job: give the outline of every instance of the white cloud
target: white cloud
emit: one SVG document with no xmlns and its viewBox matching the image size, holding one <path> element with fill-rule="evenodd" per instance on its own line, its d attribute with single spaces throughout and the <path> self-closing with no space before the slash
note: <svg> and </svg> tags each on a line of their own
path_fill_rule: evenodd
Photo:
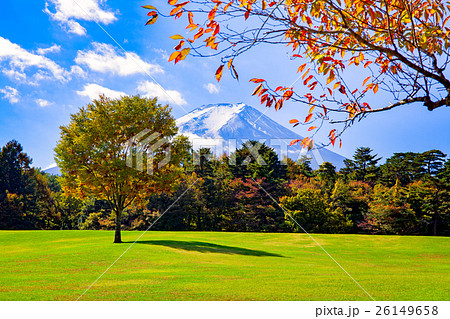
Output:
<svg viewBox="0 0 450 319">
<path fill-rule="evenodd" d="M 117 91 L 107 88 L 101 86 L 96 84 L 91 84 L 84 85 L 84 89 L 81 91 L 77 91 L 77 94 L 82 96 L 86 96 L 90 98 L 91 100 L 96 99 L 102 94 L 110 98 L 119 98 L 127 95 L 125 92 Z"/>
<path fill-rule="evenodd" d="M 36 99 L 35 102 L 41 107 L 46 107 L 53 104 L 53 103 L 48 101 L 44 99 Z"/>
<path fill-rule="evenodd" d="M 163 73 L 162 67 L 156 64 L 151 64 L 143 61 L 137 54 L 132 52 L 118 53 L 112 45 L 101 43 L 97 43 L 93 43 L 94 50 L 86 51 L 79 51 L 75 60 L 76 64 L 83 64 L 88 66 L 91 70 L 104 73 L 108 72 L 122 76 L 125 76 L 142 73 Z"/>
<path fill-rule="evenodd" d="M 19 94 L 18 90 L 9 86 L 7 86 L 3 89 L 0 89 L 0 93 L 4 94 L 3 98 L 9 100 L 9 101 L 11 104 L 18 103 L 19 101 L 20 94 Z"/>
<path fill-rule="evenodd" d="M 61 46 L 56 44 L 48 48 L 40 48 L 36 50 L 37 54 L 42 55 L 44 55 L 50 53 L 56 53 L 60 52 L 61 48 Z"/>
<path fill-rule="evenodd" d="M 103 0 L 48 0 L 46 2 L 44 12 L 48 14 L 52 19 L 56 21 L 65 28 L 67 32 L 79 35 L 86 35 L 86 29 L 79 24 L 76 20 L 94 21 L 98 23 L 107 24 L 114 22 L 117 18 L 113 12 L 100 7 L 107 1 Z M 49 7 L 51 7 L 55 10 L 54 12 L 50 11 Z"/>
<path fill-rule="evenodd" d="M 209 83 L 202 86 L 206 89 L 207 89 L 210 94 L 215 94 L 219 93 L 220 88 L 219 87 L 219 86 L 213 83 Z"/>
<path fill-rule="evenodd" d="M 153 51 L 160 55 L 161 58 L 165 61 L 167 61 L 169 58 L 170 57 L 167 51 L 163 49 L 160 49 L 157 48 L 153 49 Z"/>
<path fill-rule="evenodd" d="M 166 102 L 171 103 L 175 102 L 178 105 L 183 105 L 188 104 L 183 98 L 180 92 L 173 90 L 165 90 L 157 84 L 153 82 L 146 81 L 139 84 L 137 89 L 139 93 L 148 98 L 152 98 L 156 97 L 161 102 Z"/>
<path fill-rule="evenodd" d="M 40 80 L 46 78 L 54 78 L 63 82 L 68 81 L 71 77 L 71 72 L 76 70 L 67 71 L 63 68 L 47 57 L 29 52 L 17 44 L 11 42 L 11 41 L 0 36 L 0 65 L 3 64 L 2 71 L 5 75 L 18 80 L 23 80 L 27 78 L 25 71 L 27 69 L 38 69 L 34 73 L 35 80 Z"/>
</svg>

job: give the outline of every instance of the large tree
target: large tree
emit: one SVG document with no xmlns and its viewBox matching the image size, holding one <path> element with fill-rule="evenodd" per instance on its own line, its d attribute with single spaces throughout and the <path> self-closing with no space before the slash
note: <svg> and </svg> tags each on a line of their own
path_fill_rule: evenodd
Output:
<svg viewBox="0 0 450 319">
<path fill-rule="evenodd" d="M 71 116 L 70 124 L 61 127 L 61 137 L 55 150 L 57 163 L 62 173 L 62 187 L 67 195 L 82 198 L 91 196 L 108 201 L 115 216 L 115 243 L 121 243 L 121 222 L 124 209 L 132 205 L 142 206 L 150 194 L 171 191 L 179 172 L 180 160 L 187 146 L 185 138 L 173 138 L 177 132 L 175 120 L 172 116 L 170 107 L 159 105 L 155 99 L 148 99 L 137 96 L 112 99 L 101 96 Z M 142 132 L 146 132 L 156 138 L 151 142 L 154 146 L 156 140 L 165 142 L 157 148 L 141 141 L 136 136 Z M 169 156 L 171 160 L 164 165 L 159 165 Z"/>
<path fill-rule="evenodd" d="M 450 105 L 450 80 L 448 75 L 450 36 L 449 14 L 450 4 L 444 0 L 285 0 L 278 1 L 256 0 L 234 0 L 222 2 L 218 0 L 200 0 L 196 1 L 168 0 L 171 10 L 168 14 L 176 18 L 187 17 L 185 21 L 192 36 L 175 35 L 170 37 L 178 42 L 169 60 L 177 63 L 188 55 L 204 56 L 219 55 L 223 61 L 216 72 L 217 81 L 221 79 L 224 68 L 228 67 L 233 77 L 237 78 L 238 57 L 260 44 L 288 45 L 292 50 L 291 59 L 298 61 L 298 72 L 301 77 L 296 86 L 290 83 L 274 83 L 257 78 L 251 79 L 257 86 L 253 94 L 261 96 L 261 103 L 279 110 L 284 102 L 290 100 L 308 105 L 309 111 L 302 122 L 323 121 L 343 124 L 330 131 L 329 138 L 333 144 L 345 128 L 369 114 L 389 110 L 407 104 L 418 103 L 431 110 Z M 155 23 L 160 12 L 154 6 L 143 6 L 150 10 L 147 25 Z M 381 90 L 385 90 L 390 98 L 375 102 L 371 96 Z M 307 138 L 302 141 L 303 145 L 312 146 L 312 140 Z M 322 126 L 312 124 L 311 131 Z M 293 119 L 292 124 L 298 124 L 299 120 Z"/>
</svg>

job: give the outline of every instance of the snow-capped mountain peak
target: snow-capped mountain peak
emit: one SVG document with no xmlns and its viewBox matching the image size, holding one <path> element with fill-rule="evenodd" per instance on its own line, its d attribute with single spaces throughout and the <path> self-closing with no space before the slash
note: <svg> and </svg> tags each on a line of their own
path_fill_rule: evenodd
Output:
<svg viewBox="0 0 450 319">
<path fill-rule="evenodd" d="M 177 125 L 179 129 L 179 133 L 188 136 L 191 140 L 195 149 L 202 147 L 209 147 L 217 153 L 230 152 L 247 140 L 258 140 L 264 142 L 278 151 L 282 157 L 286 155 L 294 159 L 298 159 L 302 155 L 308 155 L 311 159 L 312 168 L 317 168 L 324 161 L 328 161 L 334 164 L 338 168 L 343 166 L 344 157 L 325 148 L 320 148 L 307 153 L 297 145 L 290 147 L 288 146 L 291 140 L 296 139 L 304 139 L 300 135 L 286 128 L 273 120 L 256 109 L 244 103 L 230 104 L 232 103 L 221 103 L 205 105 L 195 109 L 177 120 Z M 316 145 L 322 146 L 318 142 Z"/>
</svg>

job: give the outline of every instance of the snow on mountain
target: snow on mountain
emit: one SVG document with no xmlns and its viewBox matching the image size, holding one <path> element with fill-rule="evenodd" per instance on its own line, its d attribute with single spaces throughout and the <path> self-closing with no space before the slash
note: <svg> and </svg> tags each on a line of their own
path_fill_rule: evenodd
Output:
<svg viewBox="0 0 450 319">
<path fill-rule="evenodd" d="M 293 139 L 302 139 L 303 137 L 279 124 L 254 108 L 243 103 L 234 104 L 226 103 L 204 105 L 195 109 L 184 116 L 176 120 L 179 129 L 179 133 L 189 137 L 195 149 L 202 147 L 209 147 L 214 153 L 218 154 L 229 153 L 240 147 L 242 143 L 248 140 L 257 140 L 261 142 L 265 142 L 268 146 L 273 147 L 281 157 L 288 156 L 294 160 L 298 159 L 303 155 L 308 156 L 311 160 L 311 165 L 313 169 L 317 169 L 322 162 L 327 161 L 332 163 L 338 169 L 342 168 L 344 157 L 323 147 L 307 152 L 298 145 L 292 146 L 288 146 Z M 60 175 L 60 172 L 55 163 L 42 170 L 48 174 Z M 320 143 L 315 143 L 320 147 Z"/>
<path fill-rule="evenodd" d="M 292 146 L 288 146 L 291 140 L 296 139 L 302 139 L 303 137 L 279 124 L 254 108 L 243 103 L 233 104 L 226 103 L 205 105 L 195 109 L 177 120 L 177 125 L 179 128 L 179 133 L 188 136 L 193 144 L 195 149 L 202 147 L 210 147 L 215 154 L 229 153 L 244 142 L 248 140 L 259 140 L 274 148 L 281 156 L 286 155 L 295 160 L 299 159 L 301 155 L 305 155 L 311 158 L 311 165 L 315 170 L 322 162 L 327 161 L 332 163 L 339 169 L 344 166 L 343 163 L 344 157 L 317 144 L 320 148 L 307 152 L 298 145 Z"/>
</svg>

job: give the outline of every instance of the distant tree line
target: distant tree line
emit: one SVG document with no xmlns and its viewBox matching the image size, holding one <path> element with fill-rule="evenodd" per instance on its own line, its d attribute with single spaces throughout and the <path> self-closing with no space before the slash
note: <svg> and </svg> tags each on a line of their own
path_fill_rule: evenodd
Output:
<svg viewBox="0 0 450 319">
<path fill-rule="evenodd" d="M 189 149 L 184 161 L 182 177 L 178 181 L 174 191 L 168 193 L 149 195 L 144 209 L 128 208 L 123 213 L 122 228 L 132 230 L 145 230 L 159 217 L 152 230 L 230 231 L 257 232 L 301 232 L 299 225 L 308 232 L 331 233 L 402 234 L 450 236 L 450 160 L 440 150 L 432 150 L 422 153 L 396 153 L 380 165 L 380 159 L 369 147 L 361 147 L 356 150 L 352 159 L 345 160 L 345 167 L 338 172 L 331 163 L 323 162 L 317 170 L 312 169 L 308 157 L 295 162 L 287 157 L 283 163 L 272 148 L 254 141 L 249 141 L 228 156 L 214 156 L 207 147 L 196 151 Z M 40 170 L 31 167 L 32 160 L 23 150 L 20 144 L 13 140 L 4 145 L 0 153 L 0 229 L 114 229 L 114 213 L 107 201 L 91 197 L 81 200 L 63 192 L 58 177 L 46 174 Z M 254 159 L 251 148 L 258 150 L 259 158 Z"/>
</svg>

